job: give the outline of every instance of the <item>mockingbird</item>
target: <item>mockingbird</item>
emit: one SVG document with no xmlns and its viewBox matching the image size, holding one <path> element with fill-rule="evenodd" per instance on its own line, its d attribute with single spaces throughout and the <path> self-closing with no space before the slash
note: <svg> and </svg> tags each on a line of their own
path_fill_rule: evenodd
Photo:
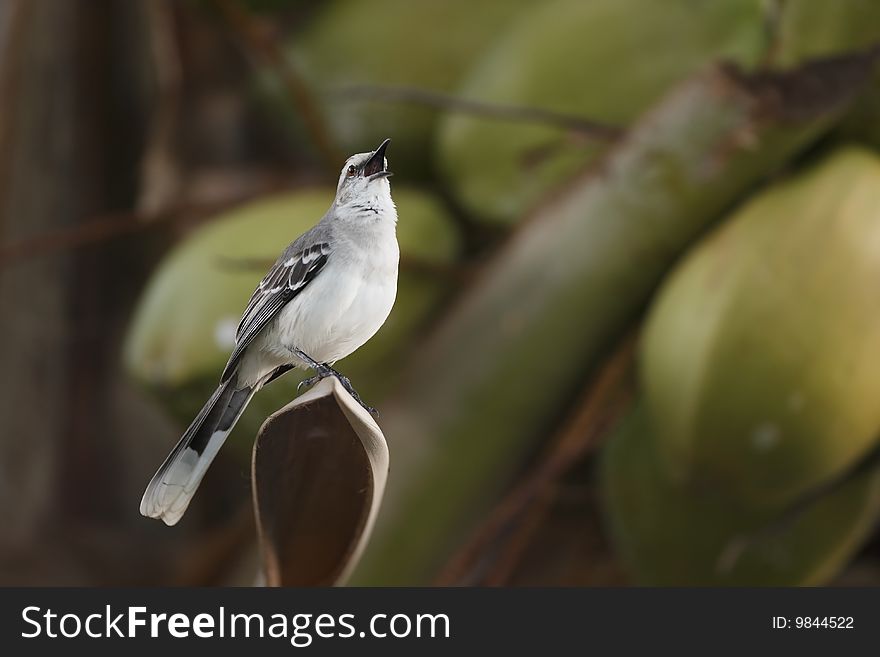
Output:
<svg viewBox="0 0 880 657">
<path fill-rule="evenodd" d="M 255 392 L 293 368 L 312 368 L 316 374 L 299 385 L 310 385 L 327 376 L 334 376 L 367 409 L 346 378 L 332 368 L 334 362 L 356 351 L 376 333 L 388 317 L 396 296 L 399 254 L 396 232 L 397 212 L 391 196 L 385 152 L 390 140 L 386 139 L 374 152 L 353 155 L 346 162 L 340 174 L 335 199 L 321 221 L 287 247 L 257 287 L 244 312 L 237 329 L 235 346 L 222 374 L 219 385 L 149 483 L 140 504 L 140 513 L 174 525 L 182 517 L 204 474 Z"/>
</svg>

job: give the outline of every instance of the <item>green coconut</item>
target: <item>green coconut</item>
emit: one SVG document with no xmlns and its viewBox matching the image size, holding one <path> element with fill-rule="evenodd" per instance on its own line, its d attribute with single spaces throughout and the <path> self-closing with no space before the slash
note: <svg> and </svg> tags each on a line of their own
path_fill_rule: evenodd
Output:
<svg viewBox="0 0 880 657">
<path fill-rule="evenodd" d="M 405 104 L 341 98 L 339 90 L 356 85 L 408 87 L 444 92 L 453 90 L 472 61 L 501 31 L 510 19 L 535 0 L 482 0 L 477 7 L 471 0 L 338 0 L 327 3 L 300 34 L 294 35 L 288 51 L 318 94 L 333 135 L 345 152 L 361 152 L 388 137 L 394 138 L 395 168 L 411 176 L 427 173 L 431 165 L 430 149 L 438 114 L 437 109 Z"/>
<path fill-rule="evenodd" d="M 538 107 L 618 126 L 627 126 L 671 85 L 714 59 L 725 58 L 747 65 L 757 62 L 764 48 L 762 5 L 756 0 L 734 0 L 722 2 L 694 2 L 690 0 L 558 0 L 543 3 L 522 14 L 501 39 L 476 63 L 458 92 L 461 96 L 507 105 Z M 546 126 L 452 113 L 442 121 L 438 145 L 439 165 L 460 202 L 475 216 L 494 222 L 509 223 L 519 220 L 530 207 L 604 151 L 602 143 Z"/>
<path fill-rule="evenodd" d="M 869 536 L 880 513 L 880 471 L 876 469 L 856 476 L 783 522 L 764 506 L 755 507 L 731 500 L 720 481 L 695 486 L 671 481 L 659 465 L 657 437 L 644 410 L 638 407 L 613 433 L 602 454 L 601 480 L 605 513 L 616 550 L 636 583 L 646 585 L 724 585 L 820 585 L 828 582 L 843 567 Z"/>
<path fill-rule="evenodd" d="M 868 47 L 880 43 L 880 2 L 870 0 L 785 0 L 779 22 L 778 53 L 775 62 L 783 67 L 796 65 L 806 59 L 832 56 Z"/>
<path fill-rule="evenodd" d="M 138 302 L 125 344 L 124 359 L 130 373 L 156 393 L 181 422 L 189 422 L 215 386 L 232 347 L 239 316 L 266 269 L 291 239 L 311 227 L 327 209 L 334 192 L 328 187 L 290 193 L 251 203 L 219 216 L 178 245 L 159 266 Z M 349 376 L 365 399 L 375 402 L 393 383 L 400 353 L 449 289 L 448 280 L 405 267 L 400 274 L 397 299 L 389 319 L 375 337 L 354 355 L 340 362 L 339 368 Z M 459 248 L 457 233 L 447 215 L 433 198 L 415 190 L 395 188 L 394 193 L 399 212 L 398 236 L 403 258 L 434 265 L 448 265 L 454 262 Z M 258 393 L 236 431 L 251 439 L 266 416 L 296 396 L 296 385 L 305 375 L 289 374 Z"/>
<path fill-rule="evenodd" d="M 691 251 L 664 284 L 651 309 L 643 336 L 641 377 L 658 439 L 658 451 L 668 472 L 678 482 L 715 484 L 739 498 L 770 506 L 782 504 L 835 475 L 855 461 L 874 443 L 880 430 L 880 377 L 876 376 L 880 353 L 880 297 L 880 158 L 866 150 L 851 148 L 839 151 L 807 171 L 758 195 Z"/>
<path fill-rule="evenodd" d="M 790 67 L 806 59 L 837 56 L 849 52 L 880 46 L 880 3 L 875 0 L 838 0 L 831 2 L 824 0 L 789 0 L 784 3 L 779 23 L 778 48 L 774 63 L 781 68 Z M 875 67 L 873 85 L 849 112 L 836 131 L 837 138 L 843 142 L 859 142 L 880 150 L 880 67 Z"/>
<path fill-rule="evenodd" d="M 789 0 L 784 5 L 779 24 L 778 51 L 775 62 L 778 67 L 787 68 L 809 58 L 828 57 L 880 45 L 880 3 L 875 0 L 838 0 L 832 3 L 825 0 Z M 875 72 L 873 86 L 845 118 L 837 132 L 842 140 L 861 142 L 880 150 L 880 67 Z"/>
<path fill-rule="evenodd" d="M 701 72 L 666 96 L 596 172 L 586 172 L 560 197 L 547 204 L 492 258 L 410 361 L 405 386 L 383 406 L 382 425 L 392 444 L 397 469 L 389 481 L 382 513 L 354 580 L 359 585 L 409 585 L 428 582 L 453 549 L 484 520 L 486 511 L 542 439 L 546 441 L 608 349 L 642 313 L 666 272 L 692 243 L 738 199 L 825 133 L 858 89 L 835 84 L 844 67 L 823 65 L 798 72 L 822 92 L 825 103 L 812 114 L 788 112 L 788 76 L 756 85 L 724 68 Z M 756 115 L 754 109 L 772 103 L 775 110 Z"/>
</svg>

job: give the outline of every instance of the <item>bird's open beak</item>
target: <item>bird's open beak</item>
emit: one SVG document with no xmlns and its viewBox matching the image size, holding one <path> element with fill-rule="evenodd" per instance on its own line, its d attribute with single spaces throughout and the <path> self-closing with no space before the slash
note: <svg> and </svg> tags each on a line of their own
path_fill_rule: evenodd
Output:
<svg viewBox="0 0 880 657">
<path fill-rule="evenodd" d="M 377 178 L 391 176 L 391 172 L 385 170 L 385 152 L 391 140 L 386 138 L 364 165 L 363 175 L 371 180 Z"/>
</svg>

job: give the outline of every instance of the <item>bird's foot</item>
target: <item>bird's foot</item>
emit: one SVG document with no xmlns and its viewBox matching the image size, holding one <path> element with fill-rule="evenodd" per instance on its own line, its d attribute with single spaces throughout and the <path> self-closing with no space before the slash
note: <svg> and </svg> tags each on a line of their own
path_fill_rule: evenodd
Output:
<svg viewBox="0 0 880 657">
<path fill-rule="evenodd" d="M 302 388 L 310 388 L 319 381 L 325 379 L 329 376 L 333 376 L 333 370 L 326 365 L 319 365 L 313 369 L 315 369 L 315 375 L 303 380 L 299 382 L 299 384 L 296 388 L 296 392 L 302 392 Z"/>
<path fill-rule="evenodd" d="M 320 364 L 315 369 L 316 374 L 302 381 L 298 384 L 298 392 L 305 388 L 310 387 L 327 377 L 332 376 L 336 378 L 347 392 L 366 410 L 372 415 L 378 416 L 378 410 L 366 404 L 353 387 L 349 378 L 337 371 L 333 368 L 326 364 Z"/>
</svg>

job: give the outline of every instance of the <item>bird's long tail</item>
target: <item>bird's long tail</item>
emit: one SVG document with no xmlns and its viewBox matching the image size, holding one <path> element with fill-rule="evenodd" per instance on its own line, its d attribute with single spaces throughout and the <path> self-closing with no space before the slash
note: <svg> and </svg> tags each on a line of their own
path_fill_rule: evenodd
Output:
<svg viewBox="0 0 880 657">
<path fill-rule="evenodd" d="M 225 382 L 220 385 L 193 421 L 149 483 L 141 500 L 140 511 L 142 515 L 163 520 L 168 526 L 176 524 L 185 512 L 205 473 L 257 389 L 250 387 L 236 388 L 234 375 L 231 380 Z"/>
</svg>

